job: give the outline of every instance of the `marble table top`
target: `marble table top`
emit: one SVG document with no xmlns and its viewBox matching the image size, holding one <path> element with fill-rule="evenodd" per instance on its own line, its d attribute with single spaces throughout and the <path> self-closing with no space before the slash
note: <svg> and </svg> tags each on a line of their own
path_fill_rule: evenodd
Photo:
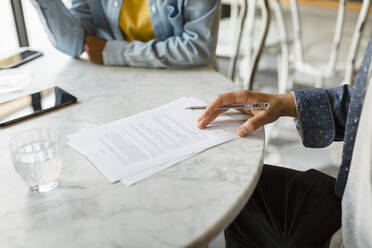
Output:
<svg viewBox="0 0 372 248">
<path fill-rule="evenodd" d="M 184 96 L 193 96 L 210 102 L 217 94 L 238 89 L 227 78 L 208 68 L 185 70 L 158 70 L 135 68 L 107 67 L 92 64 L 84 60 L 75 60 L 55 51 L 19 69 L 33 71 L 33 80 L 24 91 L 0 96 L 0 101 L 20 95 L 30 93 L 52 86 L 59 86 L 78 97 L 79 103 L 7 128 L 0 129 L 0 247 L 17 247 L 38 248 L 44 247 L 63 248 L 88 247 L 92 248 L 141 247 L 204 247 L 234 219 L 251 195 L 259 177 L 262 167 L 264 147 L 264 130 L 260 129 L 248 137 L 235 140 L 206 151 L 131 187 L 127 187 L 120 183 L 112 184 L 84 157 L 67 146 L 63 145 L 63 167 L 58 188 L 48 193 L 30 193 L 14 169 L 10 156 L 8 141 L 15 135 L 33 128 L 54 127 L 64 136 L 125 117 L 169 102 Z"/>
</svg>

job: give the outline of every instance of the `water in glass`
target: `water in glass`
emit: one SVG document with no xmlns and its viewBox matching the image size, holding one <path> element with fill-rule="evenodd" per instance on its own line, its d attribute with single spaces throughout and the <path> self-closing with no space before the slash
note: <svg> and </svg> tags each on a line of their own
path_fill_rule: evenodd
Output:
<svg viewBox="0 0 372 248">
<path fill-rule="evenodd" d="M 25 182 L 26 182 L 32 191 L 45 192 L 50 190 L 54 188 L 58 185 L 58 178 L 60 173 L 61 167 L 61 160 L 59 154 L 59 146 L 57 142 L 47 141 L 35 141 L 24 145 L 18 148 L 15 152 L 14 161 L 16 169 Z"/>
</svg>

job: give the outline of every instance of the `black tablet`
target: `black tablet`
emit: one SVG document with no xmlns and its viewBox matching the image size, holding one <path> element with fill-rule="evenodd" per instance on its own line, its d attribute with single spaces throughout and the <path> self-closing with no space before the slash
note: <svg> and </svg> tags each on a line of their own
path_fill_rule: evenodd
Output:
<svg viewBox="0 0 372 248">
<path fill-rule="evenodd" d="M 17 98 L 6 102 L 0 103 L 0 127 L 4 127 L 22 120 L 53 110 L 76 102 L 77 98 L 64 90 L 58 87 L 54 87 L 33 94 Z"/>
</svg>

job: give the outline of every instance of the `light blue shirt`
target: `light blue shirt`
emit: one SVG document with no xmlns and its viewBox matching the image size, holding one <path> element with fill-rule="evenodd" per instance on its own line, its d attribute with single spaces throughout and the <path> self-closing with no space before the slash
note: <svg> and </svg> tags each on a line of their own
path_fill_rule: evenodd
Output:
<svg viewBox="0 0 372 248">
<path fill-rule="evenodd" d="M 220 4 L 220 0 L 148 0 L 153 29 L 158 39 L 147 42 L 136 41 L 132 42 L 126 42 L 119 26 L 118 21 L 123 0 L 71 0 L 71 8 L 69 9 L 59 0 L 32 0 L 50 40 L 55 47 L 61 51 L 74 57 L 79 57 L 84 50 L 85 39 L 87 35 L 94 35 L 107 40 L 103 53 L 104 64 L 108 65 L 171 68 L 169 67 L 187 67 L 208 65 L 213 61 L 216 46 Z"/>
</svg>

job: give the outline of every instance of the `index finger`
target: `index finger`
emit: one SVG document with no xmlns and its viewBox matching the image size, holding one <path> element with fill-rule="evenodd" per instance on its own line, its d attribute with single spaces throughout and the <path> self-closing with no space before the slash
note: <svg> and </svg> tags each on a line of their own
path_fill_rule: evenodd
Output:
<svg viewBox="0 0 372 248">
<path fill-rule="evenodd" d="M 221 95 L 219 95 L 207 108 L 204 112 L 198 119 L 199 125 L 197 125 L 201 128 L 204 128 L 220 114 L 224 112 L 226 112 L 226 110 L 220 110 L 219 107 L 223 105 L 232 104 L 235 102 L 234 92 L 230 92 L 232 93 L 228 93 Z"/>
</svg>

